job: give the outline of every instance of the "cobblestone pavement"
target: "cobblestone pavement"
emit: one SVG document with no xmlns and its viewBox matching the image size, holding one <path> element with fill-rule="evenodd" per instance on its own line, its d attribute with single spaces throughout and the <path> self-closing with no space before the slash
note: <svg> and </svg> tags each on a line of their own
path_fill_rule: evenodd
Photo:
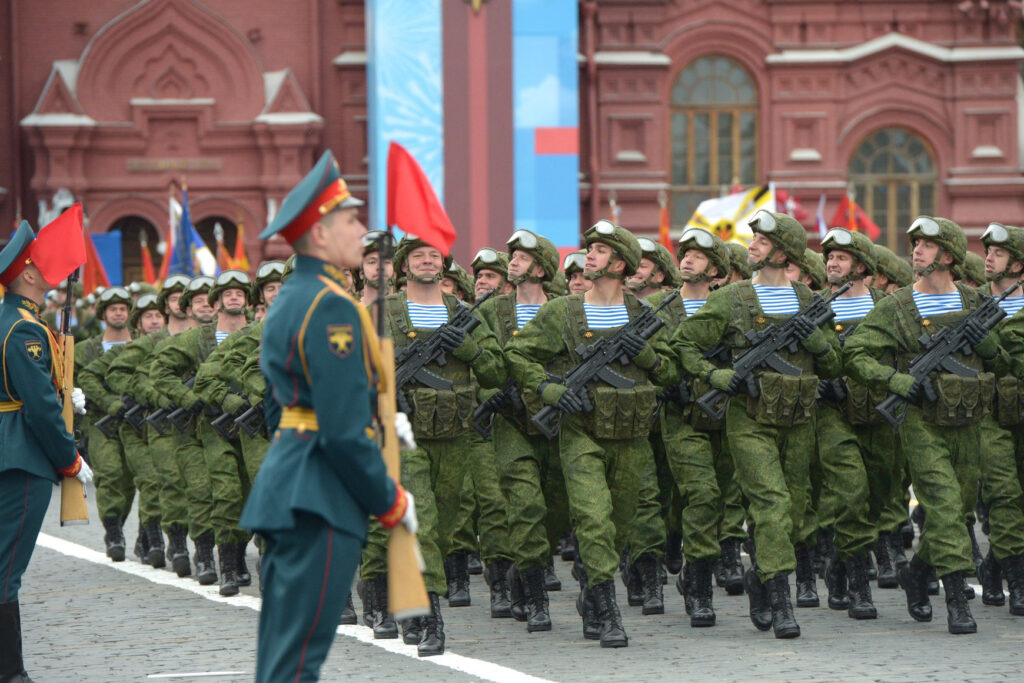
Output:
<svg viewBox="0 0 1024 683">
<path fill-rule="evenodd" d="M 553 632 L 527 635 L 524 623 L 489 618 L 486 587 L 479 576 L 472 577 L 473 607 L 444 610 L 449 655 L 431 660 L 416 659 L 414 648 L 397 641 L 373 641 L 368 628 L 342 626 L 322 672 L 322 680 L 440 680 L 453 683 L 469 680 L 520 680 L 531 676 L 555 681 L 658 680 L 892 680 L 1024 680 L 1024 618 L 1009 616 L 1007 608 L 985 607 L 978 598 L 970 604 L 980 625 L 978 635 L 954 637 L 946 633 L 943 597 L 933 598 L 936 619 L 930 624 L 915 624 L 906 613 L 902 591 L 874 589 L 880 618 L 860 623 L 825 607 L 825 590 L 819 581 L 823 607 L 796 611 L 804 636 L 784 642 L 755 630 L 746 615 L 746 597 L 730 597 L 716 588 L 717 627 L 691 630 L 672 577 L 666 589 L 666 615 L 642 617 L 639 608 L 626 607 L 620 582 L 617 588 L 630 641 L 627 650 L 603 650 L 594 642 L 583 640 L 568 563 L 555 562 L 565 590 L 551 594 Z M 254 670 L 258 591 L 254 585 L 235 598 L 220 598 L 215 587 L 200 587 L 195 581 L 140 565 L 133 557 L 115 566 L 103 557 L 102 531 L 91 499 L 92 524 L 60 528 L 57 489 L 21 592 L 26 668 L 38 683 L 110 681 L 250 681 Z M 125 537 L 134 544 L 136 523 L 131 521 Z M 249 546 L 249 566 L 255 568 L 255 547 Z"/>
</svg>

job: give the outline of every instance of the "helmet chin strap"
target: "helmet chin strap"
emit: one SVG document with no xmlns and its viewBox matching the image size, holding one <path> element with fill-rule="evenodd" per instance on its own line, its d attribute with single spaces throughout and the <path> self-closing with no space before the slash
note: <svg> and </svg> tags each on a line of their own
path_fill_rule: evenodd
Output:
<svg viewBox="0 0 1024 683">
<path fill-rule="evenodd" d="M 591 281 L 595 281 L 604 277 L 621 280 L 624 280 L 626 276 L 622 273 L 615 273 L 609 272 L 607 266 L 597 271 L 590 271 L 584 270 L 583 273 L 584 278 Z"/>
<path fill-rule="evenodd" d="M 779 251 L 779 246 L 773 243 L 772 248 L 766 257 L 761 262 L 754 264 L 750 264 L 752 271 L 758 271 L 765 268 L 785 269 L 788 265 L 787 261 L 776 263 L 771 261 L 772 257 Z"/>
<path fill-rule="evenodd" d="M 437 273 L 432 275 L 417 275 L 411 276 L 412 280 L 418 283 L 427 285 L 440 283 L 439 282 L 443 279 L 441 273 Z"/>
<path fill-rule="evenodd" d="M 680 277 L 683 282 L 689 284 L 694 284 L 702 282 L 712 282 L 716 277 L 711 276 L 709 271 L 714 266 L 709 264 L 702 273 L 687 273 L 680 270 Z"/>
<path fill-rule="evenodd" d="M 517 287 L 522 284 L 527 282 L 536 284 L 540 284 L 544 282 L 543 278 L 534 276 L 528 273 L 517 276 L 508 275 L 507 281 L 514 286 Z"/>
<path fill-rule="evenodd" d="M 933 261 L 933 262 L 927 266 L 922 268 L 914 268 L 916 274 L 922 277 L 926 277 L 937 271 L 948 271 L 952 270 L 953 264 L 946 265 L 941 263 L 940 260 L 945 250 L 940 246 Z"/>
</svg>

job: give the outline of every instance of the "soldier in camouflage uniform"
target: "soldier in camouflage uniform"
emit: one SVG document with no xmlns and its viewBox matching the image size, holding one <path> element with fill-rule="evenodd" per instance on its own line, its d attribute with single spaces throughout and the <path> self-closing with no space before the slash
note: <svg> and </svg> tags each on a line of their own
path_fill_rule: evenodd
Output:
<svg viewBox="0 0 1024 683">
<path fill-rule="evenodd" d="M 976 633 L 977 627 L 966 599 L 964 574 L 973 568 L 970 539 L 962 512 L 976 500 L 979 439 L 978 420 L 992 399 L 994 376 L 986 371 L 972 378 L 943 373 L 917 378 L 907 373 L 909 362 L 921 352 L 920 336 L 956 325 L 983 302 L 979 292 L 953 281 L 953 270 L 963 264 L 967 240 L 959 226 L 948 219 L 919 216 L 908 230 L 918 282 L 880 300 L 845 343 L 847 373 L 873 391 L 894 393 L 907 399 L 906 415 L 897 435 L 908 461 L 915 494 L 929 515 L 919 548 L 910 563 L 898 570 L 899 582 L 907 593 L 908 611 L 916 621 L 931 621 L 932 614 L 927 585 L 932 568 L 942 579 L 946 594 L 948 629 L 951 633 Z M 958 350 L 952 357 L 977 372 L 1006 362 L 995 336 L 980 325 L 969 325 L 965 332 L 973 352 L 968 355 Z"/>
<path fill-rule="evenodd" d="M 752 622 L 759 630 L 773 628 L 778 639 L 800 636 L 791 601 L 788 575 L 796 566 L 794 546 L 805 512 L 809 462 L 813 454 L 813 416 L 819 376 L 830 380 L 842 369 L 837 342 L 832 329 L 803 321 L 798 330 L 803 339 L 798 350 L 785 358 L 803 372 L 795 377 L 763 369 L 755 373 L 759 395 L 729 401 L 726 418 L 727 436 L 740 486 L 750 504 L 756 551 L 754 566 L 745 576 Z M 745 333 L 780 324 L 811 303 L 813 292 L 799 281 L 790 283 L 784 272 L 788 262 L 800 262 L 806 249 L 806 232 L 795 220 L 784 214 L 759 211 L 750 222 L 754 235 L 749 247 L 749 263 L 756 273 L 752 280 L 738 282 L 711 293 L 704 307 L 678 325 L 672 343 L 685 373 L 705 379 L 711 386 L 735 396 L 746 383 L 730 368 L 719 368 L 703 355 L 721 339 L 734 358 L 750 346 Z"/>
<path fill-rule="evenodd" d="M 380 231 L 369 231 L 363 238 L 364 251 L 359 274 L 362 287 L 360 301 L 372 314 L 374 304 L 379 296 L 392 293 L 394 286 L 394 267 L 391 259 L 381 260 L 378 246 Z M 379 293 L 379 270 L 383 266 L 384 271 L 386 291 Z M 394 248 L 393 237 L 389 237 Z"/>
<path fill-rule="evenodd" d="M 980 288 L 989 282 L 986 278 L 986 264 L 985 259 L 973 252 L 968 251 L 965 255 L 965 262 L 963 266 L 960 270 L 960 275 L 959 279 L 965 284 L 971 287 Z"/>
<path fill-rule="evenodd" d="M 566 494 L 558 457 L 557 442 L 544 439 L 530 421 L 526 403 L 519 397 L 495 416 L 489 446 L 500 475 L 501 489 L 508 502 L 509 551 L 515 561 L 514 569 L 509 561 L 493 568 L 490 583 L 510 581 L 512 585 L 512 613 L 517 619 L 527 621 L 527 632 L 552 630 L 545 574 L 561 532 L 569 526 Z M 550 241 L 527 230 L 516 230 L 506 244 L 512 255 L 506 272 L 517 289 L 514 293 L 495 296 L 480 306 L 477 313 L 495 335 L 500 346 L 504 348 L 536 314 L 541 305 L 554 297 L 545 293 L 543 286 L 558 268 L 558 251 Z M 539 406 L 539 401 L 533 401 L 534 413 Z M 484 392 L 481 397 L 488 398 L 491 392 Z"/>
<path fill-rule="evenodd" d="M 568 294 L 581 294 L 592 288 L 593 282 L 585 278 L 583 274 L 586 255 L 586 250 L 579 250 L 566 255 L 563 262 L 563 269 L 567 282 Z"/>
<path fill-rule="evenodd" d="M 675 365 L 668 356 L 668 349 L 657 335 L 651 344 L 637 333 L 626 334 L 622 342 L 631 361 L 614 369 L 636 382 L 632 389 L 619 389 L 599 383 L 587 387 L 587 402 L 547 372 L 571 367 L 580 361 L 576 348 L 616 334 L 619 327 L 641 314 L 646 306 L 622 288 L 622 281 L 637 270 L 642 252 L 634 236 L 622 228 L 601 220 L 584 234 L 588 249 L 584 274 L 595 283 L 587 293 L 559 298 L 544 304 L 530 323 L 506 344 L 506 356 L 511 376 L 519 386 L 526 407 L 539 408 L 536 398 L 564 413 L 558 434 L 560 459 L 579 545 L 578 572 L 582 590 L 576 606 L 583 617 L 585 639 L 600 639 L 602 647 L 624 647 L 629 645 L 615 597 L 613 576 L 635 514 L 640 483 L 645 476 L 656 476 L 648 435 L 656 415 L 657 393 L 653 383 L 669 386 L 677 377 Z M 586 406 L 593 409 L 582 415 Z"/>
</svg>

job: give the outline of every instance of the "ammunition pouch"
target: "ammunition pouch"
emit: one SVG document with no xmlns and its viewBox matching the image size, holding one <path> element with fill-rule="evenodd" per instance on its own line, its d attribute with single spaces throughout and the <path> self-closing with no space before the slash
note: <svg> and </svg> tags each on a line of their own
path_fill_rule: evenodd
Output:
<svg viewBox="0 0 1024 683">
<path fill-rule="evenodd" d="M 694 401 L 690 401 L 683 409 L 683 417 L 691 427 L 704 431 L 714 431 L 721 430 L 724 425 L 724 420 L 714 420 L 710 417 Z M 690 395 L 694 397 L 701 397 L 713 387 L 703 378 L 694 377 L 688 381 Z"/>
<path fill-rule="evenodd" d="M 593 406 L 593 411 L 583 416 L 587 428 L 596 438 L 616 440 L 621 440 L 648 436 L 657 416 L 658 401 L 656 388 L 649 384 L 638 384 L 633 389 L 618 389 L 609 386 L 599 385 L 589 389 L 590 400 Z"/>
<path fill-rule="evenodd" d="M 1024 400 L 1022 400 L 1022 382 L 1014 377 L 1000 377 L 996 384 L 995 415 L 1000 427 L 1012 428 L 1024 424 Z"/>
<path fill-rule="evenodd" d="M 991 373 L 981 373 L 976 377 L 965 377 L 949 373 L 940 373 L 933 380 L 936 397 L 935 403 L 925 403 L 924 408 L 925 419 L 939 426 L 959 427 L 974 424 L 980 421 L 991 408 L 995 391 L 995 376 Z"/>
<path fill-rule="evenodd" d="M 451 438 L 463 435 L 469 430 L 476 405 L 476 390 L 472 385 L 456 386 L 451 390 L 438 390 L 421 387 L 415 387 L 405 393 L 412 408 L 412 424 L 415 435 L 422 438 L 437 439 Z"/>
<path fill-rule="evenodd" d="M 887 391 L 872 391 L 865 385 L 847 380 L 846 382 L 847 394 L 845 400 L 840 403 L 840 409 L 847 422 L 852 425 L 871 425 L 880 424 L 884 421 L 880 414 L 875 410 L 875 406 L 883 402 L 889 396 Z"/>
<path fill-rule="evenodd" d="M 808 423 L 813 416 L 818 394 L 818 377 L 807 372 L 798 376 L 792 376 L 774 372 L 764 372 L 757 379 L 760 396 L 756 397 L 747 397 L 747 415 L 760 424 L 785 428 Z"/>
</svg>

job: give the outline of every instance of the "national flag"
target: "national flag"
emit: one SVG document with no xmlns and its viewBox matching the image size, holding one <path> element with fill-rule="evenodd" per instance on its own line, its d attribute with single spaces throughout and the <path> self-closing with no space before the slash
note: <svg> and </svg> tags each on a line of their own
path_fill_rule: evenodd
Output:
<svg viewBox="0 0 1024 683">
<path fill-rule="evenodd" d="M 233 258 L 224 245 L 224 230 L 219 222 L 215 224 L 214 233 L 215 240 L 217 244 L 217 260 L 218 266 L 221 270 L 234 269 L 235 267 Z"/>
<path fill-rule="evenodd" d="M 81 280 L 84 292 L 91 292 L 101 286 L 106 288 L 110 286 L 110 282 L 103 264 L 98 254 L 90 234 L 86 229 L 84 243 L 85 241 L 86 260 L 83 266 L 81 276 Z"/>
<path fill-rule="evenodd" d="M 148 239 L 145 231 L 140 231 L 140 244 L 142 268 L 143 271 L 142 276 L 144 281 L 150 284 L 156 284 L 156 274 L 148 246 Z"/>
<path fill-rule="evenodd" d="M 659 236 L 659 243 L 666 247 L 671 254 L 674 250 L 670 235 L 670 222 L 667 202 L 663 196 L 659 197 L 660 207 Z"/>
<path fill-rule="evenodd" d="M 824 214 L 826 199 L 825 195 L 823 192 L 820 196 L 816 216 L 816 221 L 819 233 L 819 238 L 823 240 L 828 230 L 828 226 L 825 221 Z"/>
<path fill-rule="evenodd" d="M 881 230 L 867 215 L 865 211 L 852 199 L 848 196 L 844 196 L 841 200 L 838 208 L 831 221 L 832 226 L 844 227 L 852 231 L 863 232 L 873 241 L 877 241 L 881 236 Z"/>
<path fill-rule="evenodd" d="M 790 194 L 785 190 L 779 189 L 776 193 L 777 211 L 786 213 L 798 221 L 802 223 L 808 219 L 809 215 L 805 208 Z"/>
<path fill-rule="evenodd" d="M 187 188 L 183 188 L 182 200 L 180 207 L 180 216 L 172 232 L 173 247 L 169 247 L 170 259 L 168 270 L 168 275 L 183 274 L 194 278 L 197 274 L 213 276 L 219 272 L 216 259 L 192 224 L 189 211 Z M 172 203 L 172 214 L 176 207 Z"/>
<path fill-rule="evenodd" d="M 766 185 L 755 186 L 747 190 L 717 198 L 708 199 L 700 203 L 697 209 L 686 225 L 687 228 L 696 227 L 702 228 L 717 235 L 726 242 L 735 241 L 746 244 L 752 239 L 753 233 L 749 226 L 749 219 L 760 209 L 773 210 L 776 205 L 776 197 L 774 183 Z"/>
<path fill-rule="evenodd" d="M 96 255 L 91 239 L 86 239 L 82 203 L 75 203 L 54 220 L 40 230 L 35 240 L 29 245 L 28 254 L 46 281 L 50 283 L 57 283 L 62 281 L 78 268 L 89 262 L 90 267 L 85 269 L 87 274 L 93 272 L 93 264 L 98 267 L 103 279 L 101 284 L 108 285 L 104 268 Z M 92 288 L 85 290 L 91 292 Z"/>
<path fill-rule="evenodd" d="M 244 242 L 244 225 L 240 220 L 237 225 L 236 238 L 233 260 L 234 264 L 234 268 L 244 271 L 249 271 L 250 266 Z"/>
<path fill-rule="evenodd" d="M 456 238 L 455 228 L 436 195 L 429 180 L 416 160 L 403 146 L 392 141 L 389 148 L 387 167 L 387 223 L 417 237 L 437 249 L 445 256 L 450 253 L 450 249 Z"/>
<path fill-rule="evenodd" d="M 168 276 L 169 266 L 173 254 L 174 244 L 174 236 L 176 232 L 176 227 L 180 218 L 181 206 L 173 197 L 169 195 L 168 200 L 168 209 L 169 207 L 167 239 L 164 242 L 164 250 L 161 261 L 161 265 L 158 275 L 158 280 L 161 284 Z"/>
</svg>

